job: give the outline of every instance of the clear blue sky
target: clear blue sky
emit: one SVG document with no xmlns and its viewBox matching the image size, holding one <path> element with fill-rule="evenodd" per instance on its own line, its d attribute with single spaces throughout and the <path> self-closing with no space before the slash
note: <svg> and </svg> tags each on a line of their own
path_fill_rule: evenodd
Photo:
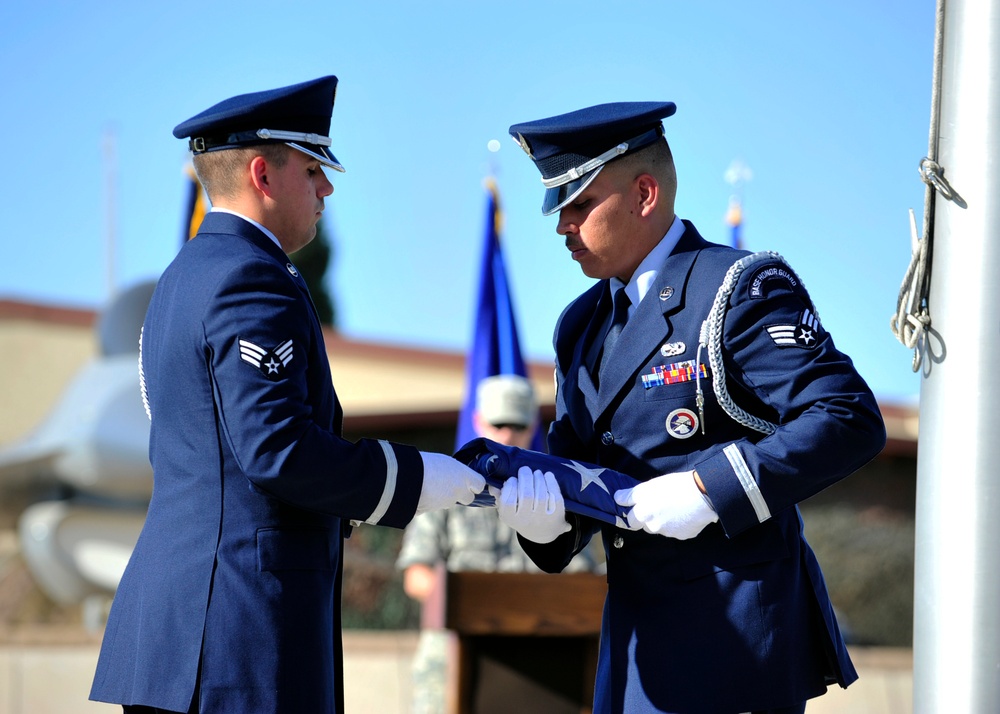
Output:
<svg viewBox="0 0 1000 714">
<path fill-rule="evenodd" d="M 0 96 L 6 163 L 0 177 L 3 222 L 0 297 L 91 307 L 104 305 L 111 283 L 121 288 L 159 275 L 179 247 L 186 145 L 170 135 L 174 125 L 223 98 L 335 73 L 341 80 L 332 123 L 333 150 L 348 172 L 336 175 L 326 221 L 336 254 L 328 278 L 344 334 L 354 338 L 457 351 L 468 346 L 486 200 L 481 181 L 492 171 L 497 177 L 506 219 L 503 242 L 524 349 L 531 360 L 551 359 L 551 331 L 561 308 L 590 285 L 555 234 L 555 218 L 540 215 L 542 189 L 536 169 L 506 133 L 509 125 L 608 101 L 674 100 L 679 111 L 665 123 L 680 175 L 677 214 L 694 222 L 709 240 L 728 240 L 724 217 L 731 189 L 723 177 L 733 160 L 742 160 L 754 174 L 744 189 L 744 239 L 751 250 L 776 250 L 792 263 L 809 289 L 825 325 L 883 400 L 915 399 L 920 379 L 910 371 L 911 354 L 890 335 L 889 322 L 910 252 L 907 208 L 922 216 L 923 190 L 916 168 L 927 150 L 934 22 L 934 0 L 648 2 L 633 4 L 573 0 L 317 2 L 57 2 L 44 0 L 0 6 Z"/>
</svg>

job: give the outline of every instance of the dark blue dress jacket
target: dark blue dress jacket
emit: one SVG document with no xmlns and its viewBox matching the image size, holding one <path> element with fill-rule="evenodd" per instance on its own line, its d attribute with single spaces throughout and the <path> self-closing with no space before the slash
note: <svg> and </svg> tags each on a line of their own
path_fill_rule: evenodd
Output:
<svg viewBox="0 0 1000 714">
<path fill-rule="evenodd" d="M 721 343 L 725 374 L 713 374 L 706 349 L 697 355 L 701 329 L 729 267 L 748 253 L 706 242 L 690 223 L 617 341 L 598 389 L 592 375 L 610 308 L 607 281 L 601 281 L 566 308 L 555 330 L 557 395 L 556 418 L 547 437 L 550 453 L 605 466 L 645 481 L 662 474 L 696 469 L 720 518 L 695 538 L 683 541 L 620 528 L 572 515 L 573 530 L 547 546 L 521 541 L 529 555 L 545 571 L 556 572 L 600 529 L 607 557 L 608 578 L 594 714 L 661 712 L 725 713 L 788 706 L 823 693 L 829 683 L 850 684 L 857 676 L 842 639 L 817 560 L 804 537 L 796 504 L 856 470 L 882 450 L 885 430 L 872 392 L 815 317 L 810 298 L 795 274 L 777 257 L 755 262 L 741 274 L 728 301 Z M 724 378 L 731 399 L 743 409 L 778 426 L 769 436 L 740 424 L 720 407 L 711 384 Z M 704 408 L 699 411 L 693 374 L 704 363 Z"/>
<path fill-rule="evenodd" d="M 302 277 L 275 243 L 249 222 L 231 214 L 211 213 L 160 278 L 146 316 L 141 338 L 140 379 L 151 420 L 150 455 L 155 481 L 146 522 L 116 594 L 105 634 L 90 698 L 187 712 L 197 691 L 202 712 L 343 712 L 340 594 L 342 542 L 350 519 L 402 527 L 413 517 L 422 482 L 421 458 L 414 448 L 371 439 L 352 443 L 341 438 L 342 411 L 333 387 L 322 331 Z"/>
</svg>

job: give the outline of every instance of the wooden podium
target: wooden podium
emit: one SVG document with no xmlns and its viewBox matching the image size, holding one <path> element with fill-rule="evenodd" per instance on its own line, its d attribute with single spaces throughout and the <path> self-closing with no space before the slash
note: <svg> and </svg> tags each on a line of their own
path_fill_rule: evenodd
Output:
<svg viewBox="0 0 1000 714">
<path fill-rule="evenodd" d="M 605 576 L 588 573 L 558 574 L 470 572 L 440 572 L 440 593 L 430 598 L 424 609 L 424 626 L 445 628 L 453 634 L 448 680 L 450 714 L 536 714 L 591 714 L 599 636 L 607 585 Z"/>
</svg>

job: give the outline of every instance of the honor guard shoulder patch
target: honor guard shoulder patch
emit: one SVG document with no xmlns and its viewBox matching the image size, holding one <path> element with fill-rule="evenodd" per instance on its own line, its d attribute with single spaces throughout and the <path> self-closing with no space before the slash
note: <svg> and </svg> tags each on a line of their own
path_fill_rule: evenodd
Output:
<svg viewBox="0 0 1000 714">
<path fill-rule="evenodd" d="M 784 287 L 792 291 L 801 290 L 799 281 L 793 272 L 785 266 L 771 263 L 758 268 L 751 274 L 748 285 L 750 299 L 762 299 L 767 297 L 771 290 L 777 287 Z"/>
<path fill-rule="evenodd" d="M 766 329 L 771 338 L 778 347 L 797 347 L 807 349 L 812 349 L 817 346 L 823 333 L 823 329 L 817 316 L 807 309 L 801 313 L 798 324 L 782 324 L 766 326 Z"/>
<path fill-rule="evenodd" d="M 240 356 L 243 361 L 258 369 L 271 381 L 277 381 L 284 378 L 287 365 L 293 359 L 293 341 L 290 339 L 269 350 L 261 347 L 247 340 L 239 339 Z"/>
</svg>

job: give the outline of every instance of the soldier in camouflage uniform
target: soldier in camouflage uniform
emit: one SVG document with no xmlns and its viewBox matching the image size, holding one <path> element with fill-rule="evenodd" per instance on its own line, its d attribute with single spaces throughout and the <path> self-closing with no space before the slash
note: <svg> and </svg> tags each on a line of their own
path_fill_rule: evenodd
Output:
<svg viewBox="0 0 1000 714">
<path fill-rule="evenodd" d="M 444 563 L 448 571 L 521 572 L 541 572 L 521 549 L 515 532 L 500 521 L 494 508 L 457 508 L 418 515 L 407 527 L 396 565 L 404 571 L 404 589 L 409 596 L 421 602 L 425 601 L 435 586 L 437 564 Z M 537 423 L 538 409 L 530 380 L 514 375 L 500 375 L 482 380 L 477 387 L 477 405 L 473 418 L 478 434 L 502 444 L 530 449 Z M 446 678 L 449 636 L 442 630 L 424 629 L 421 633 L 413 664 L 413 714 L 439 714 L 446 710 Z M 566 572 L 592 571 L 598 567 L 590 551 L 584 551 L 572 561 Z"/>
</svg>

